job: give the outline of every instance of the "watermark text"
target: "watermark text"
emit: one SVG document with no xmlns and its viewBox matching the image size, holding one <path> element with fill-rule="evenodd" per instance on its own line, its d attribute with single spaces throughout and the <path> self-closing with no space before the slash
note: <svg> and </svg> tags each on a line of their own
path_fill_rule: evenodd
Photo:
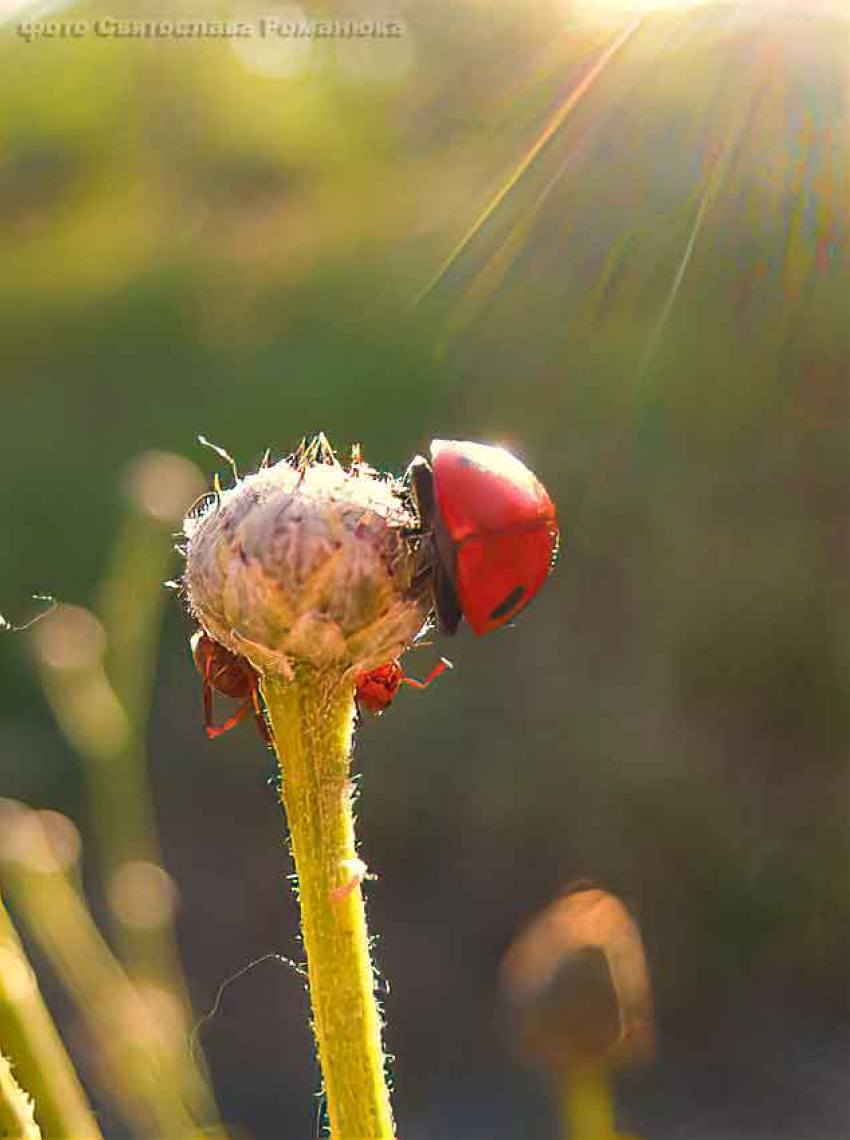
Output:
<svg viewBox="0 0 850 1140">
<path fill-rule="evenodd" d="M 47 40 L 71 40 L 93 35 L 103 39 L 268 39 L 272 38 L 301 39 L 396 39 L 405 34 L 404 21 L 395 19 L 370 20 L 310 19 L 288 19 L 271 16 L 259 16 L 256 21 L 185 19 L 131 19 L 105 16 L 96 20 L 77 19 L 65 20 L 28 20 L 19 22 L 16 29 L 19 36 L 28 42 Z"/>
</svg>

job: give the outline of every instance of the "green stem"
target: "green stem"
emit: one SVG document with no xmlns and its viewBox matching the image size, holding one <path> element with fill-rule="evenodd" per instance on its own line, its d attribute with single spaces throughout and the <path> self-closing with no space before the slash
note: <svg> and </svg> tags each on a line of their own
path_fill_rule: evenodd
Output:
<svg viewBox="0 0 850 1140">
<path fill-rule="evenodd" d="M 0 1053 L 0 1140 L 41 1140 L 41 1133 L 34 1119 L 32 1102 L 17 1083 L 7 1059 Z"/>
<path fill-rule="evenodd" d="M 363 899 L 359 885 L 342 899 L 334 900 L 332 893 L 352 878 L 344 861 L 356 859 L 349 767 L 354 713 L 353 686 L 341 684 L 337 675 L 302 669 L 292 681 L 269 675 L 263 679 L 263 693 L 272 725 L 282 773 L 282 801 L 285 808 L 297 877 L 303 939 L 306 952 L 315 1033 L 333 1140 L 391 1140 L 395 1133 L 385 1079 L 380 1017 L 376 1000 Z"/>
<path fill-rule="evenodd" d="M 570 1068 L 561 1079 L 559 1093 L 563 1140 L 617 1140 L 613 1105 L 607 1071 L 603 1069 L 583 1068 Z"/>
<path fill-rule="evenodd" d="M 0 899 L 0 1033 L 5 1051 L 14 1063 L 16 1074 L 35 1098 L 38 1118 L 46 1137 L 52 1140 L 101 1140 L 101 1135 L 74 1069 L 45 1004 L 16 932 Z"/>
</svg>

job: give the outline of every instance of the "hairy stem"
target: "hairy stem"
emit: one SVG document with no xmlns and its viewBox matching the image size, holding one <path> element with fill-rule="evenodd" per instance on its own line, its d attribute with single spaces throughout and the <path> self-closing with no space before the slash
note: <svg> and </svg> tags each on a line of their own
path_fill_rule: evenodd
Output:
<svg viewBox="0 0 850 1140">
<path fill-rule="evenodd" d="M 351 880 L 352 871 L 346 862 L 356 858 L 349 768 L 354 708 L 352 685 L 342 685 L 337 675 L 303 668 L 292 682 L 268 674 L 263 680 L 263 693 L 272 723 L 282 774 L 282 793 L 297 876 L 303 938 L 306 954 L 315 1032 L 333 1140 L 391 1140 L 394 1134 L 389 1096 L 385 1081 L 380 1017 L 376 1000 L 363 899 L 359 885 L 337 901 L 331 893 Z"/>
</svg>

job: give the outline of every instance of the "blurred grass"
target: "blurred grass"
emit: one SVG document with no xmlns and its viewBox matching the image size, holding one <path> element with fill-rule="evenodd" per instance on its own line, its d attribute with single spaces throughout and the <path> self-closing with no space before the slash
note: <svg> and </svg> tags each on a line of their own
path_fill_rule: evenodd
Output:
<svg viewBox="0 0 850 1140">
<path fill-rule="evenodd" d="M 51 909 L 66 916 L 57 941 L 49 942 L 43 914 L 34 905 L 33 892 L 24 885 L 18 897 L 22 909 L 83 1009 L 101 993 L 126 991 L 105 1004 L 120 1009 L 135 1001 L 144 1012 L 145 998 L 165 1010 L 169 1042 L 155 1085 L 173 1083 L 175 1106 L 160 1108 L 154 1096 L 154 1114 L 167 1134 L 191 1127 L 192 1116 L 210 1126 L 217 1114 L 210 1089 L 184 1045 L 193 1021 L 173 928 L 177 889 L 163 868 L 148 774 L 147 731 L 151 688 L 166 593 L 163 584 L 172 559 L 173 530 L 205 485 L 200 472 L 188 461 L 166 453 L 144 453 L 127 466 L 122 479 L 127 500 L 125 522 L 99 592 L 103 624 L 81 607 L 60 606 L 35 627 L 33 637 L 45 694 L 60 728 L 84 761 L 88 810 L 99 874 L 105 886 L 110 929 L 119 960 L 114 963 L 82 901 L 77 909 L 64 907 L 56 894 Z M 123 1095 L 131 1102 L 139 1079 L 138 1064 L 126 1063 L 132 1075 Z M 126 983 L 113 984 L 109 975 L 123 968 L 129 974 Z M 189 1109 L 181 1122 L 181 1096 Z M 108 1025 L 95 1036 L 111 1036 Z M 57 948 L 67 941 L 64 956 Z M 119 1075 L 125 1063 L 115 1064 Z"/>
<path fill-rule="evenodd" d="M 158 991 L 150 980 L 145 987 L 134 987 L 93 923 L 84 898 L 75 889 L 52 852 L 35 816 L 29 813 L 18 826 L 27 832 L 16 839 L 17 852 L 4 860 L 4 882 L 27 931 L 70 993 L 88 1032 L 96 1062 L 97 1083 L 108 1099 L 113 1100 L 138 1135 L 193 1136 L 207 1120 L 193 1119 L 191 1100 L 206 1107 L 197 1077 L 191 1082 L 186 1071 L 189 1063 L 180 1007 L 165 986 Z M 64 1118 L 58 1136 L 72 1138 Z M 39 1087 L 35 1112 L 41 1112 Z M 45 1073 L 41 1078 L 52 1082 L 53 1073 Z"/>
<path fill-rule="evenodd" d="M 14 1060 L 14 1073 L 37 1103 L 38 1118 L 46 1136 L 72 1136 L 87 1140 L 100 1140 L 100 1132 L 89 1108 L 74 1068 L 45 1005 L 37 982 L 17 934 L 0 900 L 0 1023 L 2 1027 L 4 1048 Z M 4 816 L 8 811 L 9 803 L 3 802 Z"/>
<path fill-rule="evenodd" d="M 0 1129 L 3 1135 L 24 1140 L 40 1140 L 41 1134 L 33 1118 L 31 1102 L 15 1080 L 11 1067 L 5 1057 L 0 1054 Z"/>
</svg>

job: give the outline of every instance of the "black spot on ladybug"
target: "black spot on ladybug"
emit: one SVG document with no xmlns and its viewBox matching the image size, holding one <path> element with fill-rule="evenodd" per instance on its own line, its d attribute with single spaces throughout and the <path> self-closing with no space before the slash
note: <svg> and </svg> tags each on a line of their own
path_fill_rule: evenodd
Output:
<svg viewBox="0 0 850 1140">
<path fill-rule="evenodd" d="M 468 456 L 464 455 L 460 455 L 458 458 L 458 462 L 460 466 L 465 467 L 473 467 L 473 462 Z"/>
<path fill-rule="evenodd" d="M 525 587 L 521 585 L 512 590 L 491 612 L 490 617 L 493 620 L 498 620 L 506 616 L 517 604 L 522 598 L 525 592 Z"/>
</svg>

